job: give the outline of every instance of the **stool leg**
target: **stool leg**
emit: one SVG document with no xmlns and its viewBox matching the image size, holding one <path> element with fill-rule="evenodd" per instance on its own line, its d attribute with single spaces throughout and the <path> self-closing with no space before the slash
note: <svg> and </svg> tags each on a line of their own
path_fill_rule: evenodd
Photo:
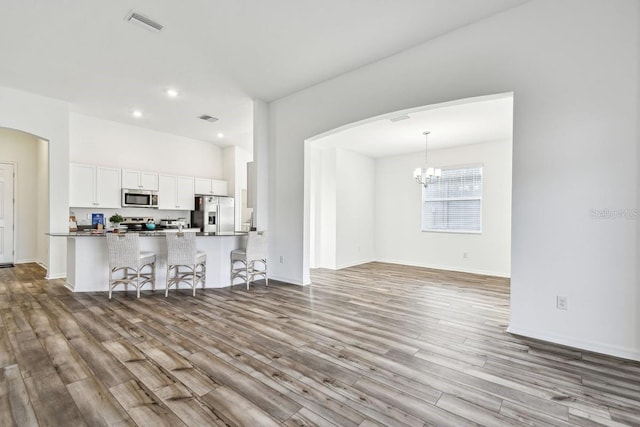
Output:
<svg viewBox="0 0 640 427">
<path fill-rule="evenodd" d="M 112 298 L 112 289 L 113 273 L 113 269 L 110 268 L 109 275 L 109 292 L 108 297 L 110 301 Z"/>
<path fill-rule="evenodd" d="M 197 265 L 195 264 L 193 264 L 192 269 L 193 269 L 192 282 L 192 291 L 194 298 L 196 295 L 196 281 Z"/>
<path fill-rule="evenodd" d="M 245 260 L 245 272 L 246 276 L 245 277 L 247 290 L 249 290 L 251 280 L 250 271 L 250 262 L 247 260 Z"/>
<path fill-rule="evenodd" d="M 156 277 L 156 267 L 155 260 L 152 264 L 152 276 L 151 274 L 152 283 L 151 281 L 152 287 L 152 291 L 155 292 L 156 288 L 156 281 L 155 283 Z"/>
<path fill-rule="evenodd" d="M 206 261 L 202 264 L 202 285 L 203 291 L 206 287 Z"/>
<path fill-rule="evenodd" d="M 165 291 L 165 298 L 168 297 L 168 293 L 170 285 L 170 275 L 171 269 L 169 264 L 167 264 L 166 282 Z"/>
</svg>

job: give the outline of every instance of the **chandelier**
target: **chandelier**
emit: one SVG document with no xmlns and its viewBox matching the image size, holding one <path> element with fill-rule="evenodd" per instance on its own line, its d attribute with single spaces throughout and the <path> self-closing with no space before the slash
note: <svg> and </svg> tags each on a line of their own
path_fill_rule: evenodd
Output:
<svg viewBox="0 0 640 427">
<path fill-rule="evenodd" d="M 427 158 L 427 148 L 428 136 L 430 132 L 427 131 L 422 133 L 425 135 L 425 160 L 423 168 L 416 168 L 414 171 L 414 177 L 417 183 L 421 184 L 426 188 L 430 184 L 437 182 L 440 178 L 441 174 L 441 169 L 438 168 L 428 167 Z"/>
</svg>

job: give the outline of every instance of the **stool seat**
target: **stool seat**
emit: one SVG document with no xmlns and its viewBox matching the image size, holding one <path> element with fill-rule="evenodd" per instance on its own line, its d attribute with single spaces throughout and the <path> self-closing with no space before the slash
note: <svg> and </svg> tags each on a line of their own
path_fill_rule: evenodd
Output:
<svg viewBox="0 0 640 427">
<path fill-rule="evenodd" d="M 115 287 L 119 285 L 124 285 L 126 291 L 129 285 L 136 287 L 137 298 L 140 298 L 140 288 L 149 282 L 155 291 L 155 268 L 156 254 L 152 252 L 141 252 L 139 242 L 139 233 L 133 233 L 120 234 L 116 233 L 110 233 L 106 236 L 109 255 L 109 299 L 112 299 L 112 292 Z M 147 267 L 149 271 L 144 271 Z"/>
<path fill-rule="evenodd" d="M 140 255 L 140 262 L 144 264 L 148 264 L 152 262 L 155 262 L 156 258 L 156 257 L 155 253 L 151 252 L 141 252 Z"/>
<path fill-rule="evenodd" d="M 235 249 L 231 251 L 231 259 L 234 260 L 244 260 L 246 257 L 246 249 L 242 248 L 238 248 L 240 249 Z"/>
<path fill-rule="evenodd" d="M 180 283 L 184 283 L 190 286 L 195 297 L 197 284 L 201 283 L 204 290 L 206 283 L 206 253 L 196 249 L 195 233 L 171 233 L 166 235 L 167 251 L 167 280 L 165 292 L 167 298 L 170 287 L 175 285 L 177 291 Z"/>
</svg>

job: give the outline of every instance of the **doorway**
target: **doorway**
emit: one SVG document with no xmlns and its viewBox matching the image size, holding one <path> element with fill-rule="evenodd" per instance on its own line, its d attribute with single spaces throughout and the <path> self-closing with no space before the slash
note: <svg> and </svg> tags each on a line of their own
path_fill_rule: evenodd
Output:
<svg viewBox="0 0 640 427">
<path fill-rule="evenodd" d="M 460 100 L 390 113 L 349 125 L 306 140 L 305 186 L 309 231 L 307 243 L 310 268 L 339 269 L 372 261 L 376 261 L 504 277 L 510 277 L 512 150 L 513 128 L 513 93 L 507 93 Z M 484 181 L 481 203 L 482 230 L 478 233 L 423 230 L 424 206 L 421 189 L 413 177 L 414 169 L 423 166 L 425 159 L 425 131 L 429 131 L 429 163 L 436 167 L 454 170 L 471 165 L 482 165 Z"/>
<path fill-rule="evenodd" d="M 15 210 L 14 203 L 14 188 L 15 166 L 11 163 L 2 162 L 0 165 L 0 267 L 13 266 L 14 260 L 14 214 Z"/>
<path fill-rule="evenodd" d="M 47 234 L 49 227 L 49 142 L 27 132 L 6 128 L 0 128 L 0 162 L 2 177 L 0 199 L 0 212 L 1 220 L 0 227 L 1 263 L 8 265 L 26 263 L 36 263 L 47 269 L 48 267 L 49 243 Z"/>
</svg>

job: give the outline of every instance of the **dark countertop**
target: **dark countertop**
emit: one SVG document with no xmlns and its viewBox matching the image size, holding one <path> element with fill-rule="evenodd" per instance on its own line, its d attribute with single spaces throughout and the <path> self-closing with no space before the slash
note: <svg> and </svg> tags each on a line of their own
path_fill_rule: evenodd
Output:
<svg viewBox="0 0 640 427">
<path fill-rule="evenodd" d="M 53 237 L 104 237 L 107 233 L 111 233 L 111 231 L 105 232 L 104 230 L 100 232 L 94 230 L 93 232 L 89 231 L 84 231 L 61 233 L 46 233 L 46 235 Z M 202 232 L 184 231 L 187 232 L 193 232 L 196 236 L 211 237 L 240 236 L 246 236 L 248 232 L 228 232 L 222 233 Z M 169 233 L 176 233 L 176 231 L 167 232 L 163 230 L 158 230 L 156 231 L 135 231 L 142 237 L 163 237 Z"/>
</svg>

